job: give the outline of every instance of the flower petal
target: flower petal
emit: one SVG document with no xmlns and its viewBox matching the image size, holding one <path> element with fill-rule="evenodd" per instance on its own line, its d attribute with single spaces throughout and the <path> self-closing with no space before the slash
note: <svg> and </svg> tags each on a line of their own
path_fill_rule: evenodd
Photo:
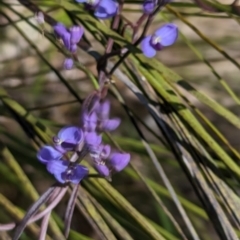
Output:
<svg viewBox="0 0 240 240">
<path fill-rule="evenodd" d="M 109 119 L 102 122 L 102 130 L 107 131 L 113 131 L 120 125 L 121 121 L 121 119 L 119 118 L 112 118 L 114 119 Z"/>
<path fill-rule="evenodd" d="M 156 55 L 156 51 L 152 46 L 150 42 L 151 40 L 151 36 L 148 36 L 144 38 L 141 43 L 141 49 L 143 53 L 146 57 L 151 58 L 155 56 Z"/>
<path fill-rule="evenodd" d="M 90 133 L 86 133 L 85 136 L 85 140 L 86 144 L 88 144 L 90 146 L 95 146 L 95 147 L 99 146 L 100 143 L 101 145 L 102 139 L 101 135 L 97 135 L 97 133 L 95 132 L 88 132 Z"/>
<path fill-rule="evenodd" d="M 124 169 L 128 164 L 130 160 L 130 154 L 126 153 L 113 153 L 110 158 L 110 164 L 113 168 L 114 170 L 118 172 Z"/>
<path fill-rule="evenodd" d="M 117 14 L 118 8 L 118 3 L 116 1 L 112 0 L 100 0 L 100 1 L 95 10 L 94 14 L 97 18 L 102 19 L 104 19 L 112 17 Z"/>
<path fill-rule="evenodd" d="M 105 165 L 97 164 L 94 166 L 98 173 L 101 175 L 106 177 L 110 175 L 110 171 L 109 168 Z"/>
<path fill-rule="evenodd" d="M 78 127 L 72 126 L 69 126 L 62 128 L 59 132 L 57 136 L 59 142 L 61 147 L 65 150 L 69 151 L 74 150 L 74 149 L 78 144 L 84 140 L 84 136 L 82 130 Z"/>
<path fill-rule="evenodd" d="M 68 175 L 68 180 L 75 184 L 77 184 L 86 176 L 87 176 L 89 171 L 87 167 L 80 165 L 78 165 L 73 171 L 71 175 L 69 177 Z"/>
<path fill-rule="evenodd" d="M 70 52 L 75 53 L 77 50 L 77 45 L 76 44 L 72 44 L 70 47 Z"/>
<path fill-rule="evenodd" d="M 49 172 L 54 175 L 55 178 L 61 183 L 65 183 L 66 181 L 66 171 L 68 167 L 69 163 L 68 161 L 64 161 L 54 160 L 47 163 L 47 168 L 48 172 Z"/>
<path fill-rule="evenodd" d="M 85 113 L 82 114 L 82 118 L 83 126 L 84 130 L 87 131 L 91 132 L 95 130 L 97 125 L 97 116 L 96 112 L 92 112 L 91 114 L 85 112 Z"/>
<path fill-rule="evenodd" d="M 69 29 L 69 30 L 71 37 L 71 44 L 77 44 L 79 42 L 83 35 L 84 31 L 83 27 L 78 26 L 74 26 Z"/>
<path fill-rule="evenodd" d="M 71 70 L 74 64 L 73 60 L 71 59 L 73 58 L 67 58 L 64 60 L 63 67 L 63 68 L 67 70 Z"/>
<path fill-rule="evenodd" d="M 64 36 L 67 32 L 68 34 L 68 32 L 65 26 L 61 23 L 57 23 L 57 24 L 53 26 L 54 33 L 55 33 L 58 38 L 62 38 L 62 36 Z"/>
<path fill-rule="evenodd" d="M 101 153 L 101 158 L 103 159 L 107 159 L 109 156 L 111 152 L 111 149 L 110 145 L 106 144 L 107 145 L 102 145 L 103 147 Z"/>
<path fill-rule="evenodd" d="M 51 146 L 44 146 L 44 147 L 40 149 L 37 155 L 37 157 L 42 163 L 46 163 L 54 160 L 60 160 L 62 157 L 62 153 L 58 151 Z"/>
<path fill-rule="evenodd" d="M 164 25 L 154 33 L 155 35 L 161 38 L 160 43 L 163 46 L 169 46 L 176 42 L 176 41 L 178 37 L 178 29 L 177 25 L 176 25 L 172 23 L 169 23 Z"/>
<path fill-rule="evenodd" d="M 67 32 L 61 36 L 61 38 L 63 41 L 65 48 L 70 51 L 71 49 L 71 36 L 69 32 Z"/>
<path fill-rule="evenodd" d="M 109 118 L 110 108 L 110 102 L 109 100 L 105 100 L 105 101 L 101 103 L 97 106 L 96 111 L 98 116 L 101 120 Z"/>
<path fill-rule="evenodd" d="M 157 4 L 157 1 L 155 0 L 145 0 L 143 4 L 143 10 L 145 14 L 149 14 L 153 12 Z"/>
</svg>

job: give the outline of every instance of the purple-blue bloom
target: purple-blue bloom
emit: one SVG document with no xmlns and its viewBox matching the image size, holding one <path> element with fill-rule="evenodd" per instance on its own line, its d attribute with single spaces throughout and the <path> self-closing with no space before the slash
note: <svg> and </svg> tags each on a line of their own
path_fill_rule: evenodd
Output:
<svg viewBox="0 0 240 240">
<path fill-rule="evenodd" d="M 151 14 L 154 10 L 157 5 L 158 1 L 159 0 L 144 0 L 143 6 L 143 10 L 145 14 Z"/>
<path fill-rule="evenodd" d="M 68 29 L 61 23 L 57 23 L 57 24 L 53 26 L 54 32 L 57 37 L 61 39 L 66 49 L 71 52 L 75 52 L 77 50 L 77 46 L 76 45 L 81 39 L 83 35 L 84 31 L 83 27 L 77 26 L 72 26 L 72 27 Z"/>
<path fill-rule="evenodd" d="M 130 160 L 130 154 L 126 153 L 120 153 L 116 152 L 114 153 L 110 156 L 109 163 L 113 170 L 117 172 L 122 171 L 128 164 Z"/>
<path fill-rule="evenodd" d="M 77 146 L 84 141 L 84 136 L 82 130 L 78 127 L 72 126 L 68 126 L 61 129 L 56 137 L 54 137 L 54 142 L 56 146 L 64 151 L 72 151 L 76 150 Z"/>
<path fill-rule="evenodd" d="M 41 162 L 45 164 L 50 160 L 59 160 L 61 159 L 63 154 L 62 153 L 51 146 L 47 146 L 49 145 L 42 147 L 39 151 L 37 155 L 37 157 L 39 160 Z"/>
<path fill-rule="evenodd" d="M 102 19 L 107 19 L 112 17 L 116 15 L 118 11 L 118 5 L 117 1 L 113 0 L 75 0 L 79 3 L 85 3 L 87 7 L 88 7 L 93 10 L 94 10 L 94 14 L 97 18 Z"/>
<path fill-rule="evenodd" d="M 74 26 L 69 29 L 69 30 L 71 38 L 70 37 L 71 41 L 71 44 L 75 44 L 74 45 L 78 43 L 81 39 L 83 35 L 84 31 L 82 27 L 76 26 Z"/>
<path fill-rule="evenodd" d="M 99 173 L 101 175 L 106 177 L 115 172 L 118 172 L 124 169 L 130 161 L 130 154 L 117 152 L 112 152 L 110 146 L 103 143 L 101 132 L 104 131 L 110 131 L 114 130 L 120 125 L 120 118 L 110 118 L 110 102 L 107 100 L 102 100 L 98 97 L 94 97 L 94 95 L 90 95 L 90 96 L 83 105 L 83 110 L 81 116 L 81 127 L 73 126 L 67 126 L 61 129 L 53 139 L 54 146 L 45 146 L 39 150 L 37 156 L 40 162 L 46 165 L 47 170 L 61 183 L 67 183 L 69 182 L 77 184 L 88 174 L 88 168 L 78 164 L 79 160 L 88 153 L 92 160 L 94 167 Z M 68 152 L 74 152 L 71 159 L 68 160 Z"/>
<path fill-rule="evenodd" d="M 119 172 L 123 170 L 128 164 L 130 160 L 130 154 L 126 153 L 122 153 L 117 152 L 113 153 L 106 159 L 101 158 L 97 159 L 97 158 L 94 159 L 95 169 L 102 175 L 106 177 L 115 172 Z"/>
<path fill-rule="evenodd" d="M 141 48 L 143 53 L 146 57 L 151 58 L 155 56 L 157 51 L 159 51 L 163 49 L 164 47 L 169 46 L 175 43 L 177 39 L 178 35 L 178 28 L 175 24 L 169 23 L 162 26 L 162 27 L 155 31 L 155 32 L 153 35 L 147 36 L 142 40 L 141 44 Z"/>
<path fill-rule="evenodd" d="M 83 126 L 82 126 L 84 130 L 85 131 L 90 132 L 95 131 L 95 130 L 97 126 L 97 115 L 95 111 L 90 112 L 92 113 L 83 112 L 82 116 L 82 120 Z"/>
<path fill-rule="evenodd" d="M 85 135 L 85 142 L 88 147 L 88 148 L 90 152 L 94 149 L 98 148 L 98 147 L 101 143 L 102 142 L 102 138 L 100 134 L 99 136 L 96 132 L 86 132 Z"/>
<path fill-rule="evenodd" d="M 77 162 L 71 162 L 66 159 L 64 155 L 67 151 L 73 151 L 77 150 L 77 147 L 82 144 L 84 140 L 84 136 L 82 130 L 78 127 L 72 126 L 68 126 L 61 129 L 58 133 L 53 139 L 55 147 L 49 146 L 45 146 L 40 149 L 37 155 L 38 160 L 46 165 L 48 171 L 61 183 L 71 182 L 77 185 L 88 173 L 88 169 L 85 167 L 76 163 Z"/>
<path fill-rule="evenodd" d="M 144 0 L 143 7 L 143 11 L 145 14 L 149 14 L 153 13 L 153 12 L 158 5 L 162 5 L 160 6 L 162 7 L 170 2 L 172 0 Z"/>
<path fill-rule="evenodd" d="M 55 35 L 59 38 L 61 38 L 68 32 L 65 26 L 61 23 L 58 23 L 53 27 Z"/>
<path fill-rule="evenodd" d="M 84 166 L 72 163 L 68 162 L 70 161 L 63 160 L 61 161 L 51 160 L 53 161 L 49 161 L 47 165 L 47 170 L 52 174 L 53 174 L 56 179 L 61 183 L 72 182 L 70 183 L 78 184 L 82 179 L 88 175 L 88 169 Z"/>
<path fill-rule="evenodd" d="M 63 63 L 63 65 L 64 69 L 69 70 L 71 70 L 73 68 L 74 62 L 72 58 L 66 58 Z"/>
</svg>

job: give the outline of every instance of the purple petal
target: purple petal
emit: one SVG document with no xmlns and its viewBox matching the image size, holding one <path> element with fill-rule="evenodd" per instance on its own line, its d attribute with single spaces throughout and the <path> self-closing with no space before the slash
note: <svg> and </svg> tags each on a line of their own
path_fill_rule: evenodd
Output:
<svg viewBox="0 0 240 240">
<path fill-rule="evenodd" d="M 75 44 L 73 44 L 71 45 L 69 50 L 71 51 L 69 52 L 75 53 L 77 50 L 77 45 Z"/>
<path fill-rule="evenodd" d="M 110 171 L 108 167 L 105 165 L 97 164 L 96 163 L 95 168 L 98 172 L 99 174 L 106 177 L 110 175 Z"/>
<path fill-rule="evenodd" d="M 71 49 L 71 36 L 69 32 L 67 32 L 61 36 L 61 38 L 63 42 L 66 49 L 70 51 Z"/>
<path fill-rule="evenodd" d="M 47 170 L 52 174 L 53 174 L 56 179 L 61 183 L 65 183 L 66 179 L 66 171 L 68 168 L 69 163 L 68 161 L 64 161 L 54 160 L 49 162 L 48 162 L 47 166 Z"/>
<path fill-rule="evenodd" d="M 109 118 L 110 108 L 110 101 L 108 100 L 103 101 L 105 102 L 100 103 L 96 109 L 97 114 L 100 119 L 102 120 L 107 119 Z"/>
<path fill-rule="evenodd" d="M 118 172 L 124 169 L 128 164 L 130 160 L 130 154 L 126 153 L 113 153 L 110 158 L 110 163 L 114 170 Z"/>
<path fill-rule="evenodd" d="M 95 132 L 88 132 L 90 133 L 86 133 L 85 136 L 85 140 L 86 144 L 88 144 L 90 146 L 99 146 L 97 145 L 101 144 L 102 139 L 101 135 L 97 135 L 97 133 Z"/>
<path fill-rule="evenodd" d="M 109 119 L 102 122 L 102 130 L 107 131 L 112 131 L 114 130 L 120 125 L 121 121 L 119 118 L 112 118 L 114 119 Z"/>
<path fill-rule="evenodd" d="M 83 35 L 84 31 L 83 27 L 75 26 L 74 26 L 69 29 L 69 30 L 71 37 L 71 44 L 77 44 L 79 42 Z"/>
<path fill-rule="evenodd" d="M 156 51 L 151 44 L 151 41 L 150 43 L 152 36 L 148 36 L 144 38 L 141 43 L 141 49 L 143 53 L 146 57 L 151 58 L 155 56 L 156 55 Z"/>
<path fill-rule="evenodd" d="M 169 46 L 173 44 L 177 40 L 178 36 L 178 29 L 177 25 L 170 23 L 163 25 L 161 28 L 156 31 L 155 31 L 154 35 L 157 35 L 155 36 L 160 37 L 160 44 L 163 46 Z"/>
<path fill-rule="evenodd" d="M 87 167 L 80 165 L 78 165 L 73 171 L 71 175 L 68 176 L 68 180 L 75 184 L 78 184 L 84 177 L 88 175 L 88 171 L 89 172 Z"/>
<path fill-rule="evenodd" d="M 61 129 L 58 134 L 57 137 L 62 148 L 68 151 L 69 151 L 73 150 L 76 146 L 78 144 L 84 140 L 84 138 L 82 130 L 80 128 L 73 126 L 69 126 Z"/>
<path fill-rule="evenodd" d="M 73 58 L 66 58 L 64 61 L 63 65 L 64 69 L 69 70 L 71 70 L 74 64 L 73 60 L 71 59 Z"/>
<path fill-rule="evenodd" d="M 97 116 L 96 112 L 92 112 L 91 114 L 85 113 L 82 114 L 83 122 L 83 127 L 85 131 L 87 131 L 91 132 L 95 130 L 97 125 Z"/>
<path fill-rule="evenodd" d="M 149 14 L 153 12 L 157 4 L 157 1 L 155 0 L 145 0 L 143 4 L 143 10 L 145 14 Z"/>
<path fill-rule="evenodd" d="M 86 3 L 88 1 L 86 0 L 75 0 L 76 2 L 81 3 Z"/>
<path fill-rule="evenodd" d="M 56 160 L 60 160 L 62 157 L 62 153 L 53 148 L 54 147 L 48 146 L 44 146 L 44 147 L 40 149 L 37 155 L 37 157 L 42 163 L 46 163 L 50 161 Z"/>
<path fill-rule="evenodd" d="M 67 29 L 66 28 L 63 24 L 59 23 L 57 23 L 57 24 L 53 26 L 54 32 L 58 38 L 62 38 L 62 36 L 63 36 L 67 33 L 68 33 Z"/>
<path fill-rule="evenodd" d="M 118 8 L 118 3 L 113 0 L 100 0 L 100 1 L 95 10 L 94 15 L 98 18 L 100 19 L 104 19 L 112 17 L 117 14 Z"/>
<path fill-rule="evenodd" d="M 101 158 L 103 159 L 107 159 L 109 156 L 111 152 L 111 148 L 110 145 L 101 145 L 103 146 L 101 152 Z"/>
</svg>

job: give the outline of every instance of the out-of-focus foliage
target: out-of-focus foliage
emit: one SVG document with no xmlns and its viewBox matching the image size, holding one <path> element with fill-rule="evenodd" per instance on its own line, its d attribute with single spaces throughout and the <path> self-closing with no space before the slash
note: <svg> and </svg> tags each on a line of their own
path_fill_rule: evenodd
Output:
<svg viewBox="0 0 240 240">
<path fill-rule="evenodd" d="M 114 40 L 113 50 L 125 45 L 131 54 L 111 57 L 106 67 L 112 73 L 109 97 L 113 105 L 114 114 L 122 118 L 121 127 L 111 135 L 105 134 L 103 139 L 115 147 L 131 153 L 131 165 L 123 171 L 113 176 L 112 182 L 98 178 L 89 178 L 82 181 L 77 193 L 77 200 L 68 240 L 78 239 L 165 239 L 169 240 L 192 239 L 238 239 L 240 234 L 240 200 L 238 195 L 240 189 L 239 146 L 238 140 L 240 124 L 239 113 L 239 89 L 238 79 L 240 67 L 239 58 L 239 27 L 240 12 L 238 6 L 222 1 L 172 1 L 157 14 L 147 33 L 152 33 L 165 22 L 173 22 L 179 26 L 180 35 L 177 43 L 171 47 L 159 52 L 156 58 L 148 59 L 142 54 L 139 48 L 131 43 L 131 30 L 127 27 L 124 35 L 120 34 L 125 23 L 136 21 L 142 13 L 141 1 L 124 1 L 120 29 L 111 30 L 111 20 L 100 21 L 87 12 L 82 5 L 73 1 L 57 0 L 1 0 L 0 7 L 1 43 L 0 48 L 0 142 L 1 148 L 0 175 L 0 229 L 6 229 L 2 224 L 17 223 L 21 220 L 27 210 L 54 181 L 36 157 L 36 153 L 41 146 L 50 142 L 55 133 L 64 125 L 79 124 L 79 116 L 83 99 L 94 89 L 98 87 L 96 65 L 103 53 L 109 37 Z M 52 25 L 59 21 L 67 25 L 78 24 L 85 28 L 85 34 L 78 47 L 77 56 L 79 62 L 75 62 L 75 68 L 69 71 L 64 70 L 62 66 L 66 53 L 52 33 Z M 64 239 L 64 214 L 73 188 L 69 188 L 61 203 L 51 212 L 46 239 Z M 28 225 L 20 239 L 38 239 L 40 229 L 44 228 L 39 221 Z M 46 14 L 44 26 L 37 24 L 34 15 L 40 10 Z M 0 231 L 0 239 L 11 239 L 13 231 Z"/>
</svg>

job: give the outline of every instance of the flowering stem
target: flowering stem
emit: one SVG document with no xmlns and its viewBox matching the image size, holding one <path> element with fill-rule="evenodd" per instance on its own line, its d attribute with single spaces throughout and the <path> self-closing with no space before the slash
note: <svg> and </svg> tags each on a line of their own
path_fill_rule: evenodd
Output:
<svg viewBox="0 0 240 240">
<path fill-rule="evenodd" d="M 70 231 L 70 227 L 73 213 L 75 206 L 77 198 L 78 191 L 79 189 L 79 185 L 75 185 L 71 193 L 70 199 L 69 199 L 65 214 L 64 221 L 64 235 L 67 239 L 68 237 Z"/>
<path fill-rule="evenodd" d="M 51 215 L 51 211 L 47 213 L 42 220 L 39 237 L 38 239 L 40 240 L 44 240 L 46 239 L 46 235 L 49 221 L 49 219 Z"/>
<path fill-rule="evenodd" d="M 77 152 L 74 152 L 71 157 L 69 161 L 73 163 L 74 161 L 75 163 L 78 159 L 78 155 Z"/>
<path fill-rule="evenodd" d="M 155 10 L 154 12 L 149 15 L 148 14 L 148 18 L 141 35 L 134 43 L 134 46 L 136 46 L 141 42 L 147 31 L 154 18 L 154 17 L 159 10 L 161 6 L 160 3 Z M 131 52 L 130 50 L 127 50 L 126 54 L 125 52 L 124 54 L 112 68 L 109 73 L 111 76 L 118 67 Z M 142 20 L 140 16 L 139 22 L 142 23 L 143 20 L 144 22 L 145 16 L 144 18 L 142 14 Z"/>
<path fill-rule="evenodd" d="M 100 90 L 105 86 L 106 78 L 106 73 L 105 71 L 107 63 L 107 59 L 109 58 L 108 54 L 111 53 L 114 41 L 112 38 L 109 38 L 107 44 L 106 48 L 105 53 L 99 60 L 100 65 L 98 64 L 97 63 L 98 77 L 99 86 Z M 120 14 L 122 10 L 123 6 L 123 0 L 121 0 L 119 6 L 118 12 L 116 16 L 114 17 L 111 29 L 114 30 L 118 29 L 120 22 Z"/>
</svg>

